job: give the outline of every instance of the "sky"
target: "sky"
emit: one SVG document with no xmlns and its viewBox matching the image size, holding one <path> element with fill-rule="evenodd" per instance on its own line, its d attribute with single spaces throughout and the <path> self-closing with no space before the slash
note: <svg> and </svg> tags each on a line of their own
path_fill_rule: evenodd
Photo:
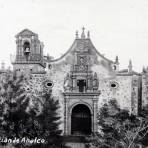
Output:
<svg viewBox="0 0 148 148">
<path fill-rule="evenodd" d="M 111 60 L 114 60 L 117 54 L 119 57 L 120 69 L 127 68 L 130 59 L 132 60 L 133 68 L 136 71 L 141 72 L 143 67 L 144 66 L 148 66 L 148 0 L 0 0 L 0 45 L 1 43 L 0 52 L 0 62 L 5 62 L 7 68 L 11 63 L 10 58 L 10 54 L 15 54 L 16 50 L 15 35 L 24 29 L 27 28 L 31 30 L 39 35 L 39 39 L 44 43 L 44 52 L 45 56 L 48 53 L 56 58 L 60 57 L 63 54 L 69 49 L 73 42 L 75 38 L 75 31 L 78 30 L 80 35 L 83 26 L 85 27 L 86 33 L 89 29 L 90 33 L 90 37 L 94 45 L 99 52 L 104 55 Z"/>
</svg>

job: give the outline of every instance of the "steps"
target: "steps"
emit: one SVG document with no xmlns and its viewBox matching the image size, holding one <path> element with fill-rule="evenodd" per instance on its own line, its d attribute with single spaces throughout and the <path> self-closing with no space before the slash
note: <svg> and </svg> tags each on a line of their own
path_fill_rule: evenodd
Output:
<svg viewBox="0 0 148 148">
<path fill-rule="evenodd" d="M 70 148 L 85 148 L 85 144 L 83 143 L 66 143 L 66 147 L 67 146 Z"/>
<path fill-rule="evenodd" d="M 68 136 L 64 136 L 64 141 L 67 147 L 68 146 L 70 148 L 86 148 L 85 145 L 87 142 L 85 138 L 85 136 L 78 136 L 74 135 L 70 135 Z"/>
</svg>

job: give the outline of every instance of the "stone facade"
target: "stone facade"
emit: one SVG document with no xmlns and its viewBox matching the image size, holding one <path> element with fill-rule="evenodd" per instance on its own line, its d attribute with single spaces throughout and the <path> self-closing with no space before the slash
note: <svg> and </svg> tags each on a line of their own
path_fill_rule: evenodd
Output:
<svg viewBox="0 0 148 148">
<path fill-rule="evenodd" d="M 50 80 L 50 84 L 52 87 L 52 93 L 55 99 L 59 99 L 61 107 L 60 111 L 62 118 L 62 122 L 61 127 L 66 135 L 72 134 L 72 118 L 76 119 L 78 116 L 77 111 L 74 113 L 75 108 L 80 105 L 84 105 L 90 112 L 91 127 L 90 128 L 91 132 L 95 132 L 98 130 L 97 125 L 97 113 L 99 112 L 99 108 L 105 103 L 106 103 L 111 99 L 116 99 L 121 108 L 128 109 L 130 113 L 138 114 L 138 113 L 141 108 L 142 103 L 144 104 L 148 103 L 146 99 L 148 96 L 147 86 L 148 72 L 140 73 L 134 72 L 132 68 L 132 63 L 130 60 L 129 64 L 128 69 L 123 70 L 119 70 L 119 62 L 117 56 L 114 62 L 106 58 L 101 54 L 100 54 L 91 41 L 89 31 L 86 36 L 83 28 L 80 38 L 77 31 L 76 33 L 76 37 L 72 45 L 66 53 L 61 57 L 57 59 L 53 59 L 49 57 L 43 56 L 43 44 L 38 40 L 38 35 L 27 29 L 23 30 L 23 31 L 16 35 L 16 42 L 17 46 L 16 55 L 15 61 L 13 61 L 13 67 L 15 71 L 18 71 L 18 73 L 27 73 L 38 76 L 45 77 Z M 83 113 L 87 119 L 89 113 L 87 114 Z M 36 82 L 36 88 L 38 85 Z"/>
<path fill-rule="evenodd" d="M 143 68 L 142 77 L 142 106 L 148 105 L 148 66 L 147 68 Z"/>
</svg>

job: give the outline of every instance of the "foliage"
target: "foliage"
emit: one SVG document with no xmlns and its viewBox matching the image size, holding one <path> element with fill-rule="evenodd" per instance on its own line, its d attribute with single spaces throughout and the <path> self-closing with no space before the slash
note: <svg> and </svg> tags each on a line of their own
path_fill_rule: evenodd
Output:
<svg viewBox="0 0 148 148">
<path fill-rule="evenodd" d="M 27 138 L 31 140 L 37 138 L 45 140 L 46 141 L 40 144 L 31 144 L 27 142 L 25 143 L 15 143 L 14 146 L 17 147 L 40 148 L 40 147 L 44 148 L 49 147 L 54 148 L 65 147 L 62 144 L 61 130 L 59 130 L 60 118 L 57 111 L 58 111 L 59 107 L 59 102 L 55 100 L 54 99 L 51 95 L 51 91 L 45 92 L 40 95 L 40 98 L 45 101 L 42 104 L 42 109 L 41 113 L 36 111 L 39 110 L 38 106 L 29 108 L 30 102 L 30 96 L 27 91 L 26 92 L 23 86 L 24 86 L 25 80 L 23 76 L 19 77 L 19 78 L 14 75 L 7 75 L 6 78 L 1 81 L 0 94 L 1 101 L 0 106 L 1 111 L 0 116 L 0 137 L 5 137 L 13 139 L 17 138 L 18 139 L 22 140 L 23 138 Z"/>
<path fill-rule="evenodd" d="M 118 106 L 116 101 L 115 100 L 111 100 L 108 104 L 104 104 L 102 108 L 100 110 L 100 114 L 98 115 L 99 123 L 98 123 L 100 127 L 100 132 L 94 135 L 94 141 L 97 146 L 98 144 L 98 147 L 111 148 L 136 148 L 136 147 L 141 141 L 146 135 L 147 137 L 148 129 L 148 123 L 146 119 L 142 117 L 138 117 L 135 115 L 129 114 L 128 110 L 120 109 Z"/>
</svg>

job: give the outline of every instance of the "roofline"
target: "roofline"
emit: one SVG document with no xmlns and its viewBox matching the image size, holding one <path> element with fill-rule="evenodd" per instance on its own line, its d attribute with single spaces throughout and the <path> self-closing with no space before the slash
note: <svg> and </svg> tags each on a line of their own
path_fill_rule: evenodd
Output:
<svg viewBox="0 0 148 148">
<path fill-rule="evenodd" d="M 66 54 L 64 54 L 60 57 L 56 59 L 54 59 L 48 62 L 56 62 L 60 60 L 70 52 L 72 47 L 76 41 L 77 40 L 81 40 L 83 39 L 75 39 L 73 43 L 70 47 L 67 52 L 64 53 Z M 100 56 L 104 59 L 111 63 L 116 63 L 114 62 L 111 60 L 110 60 L 102 55 L 102 53 L 101 55 L 99 51 L 98 53 L 98 51 L 95 47 L 90 39 L 88 38 L 84 39 L 85 40 L 90 40 L 91 45 L 92 43 L 93 48 L 99 56 Z"/>
<path fill-rule="evenodd" d="M 134 76 L 132 75 L 142 76 L 142 74 L 137 72 L 131 71 L 133 72 L 121 73 L 117 73 L 117 76 Z"/>
<path fill-rule="evenodd" d="M 56 59 L 51 60 L 48 62 L 56 62 L 60 60 L 70 52 L 72 47 L 76 41 L 77 40 L 76 38 L 70 47 L 67 51 L 68 52 L 66 52 L 60 57 Z"/>
<path fill-rule="evenodd" d="M 94 49 L 97 53 L 97 54 L 103 58 L 104 59 L 108 61 L 109 62 L 114 63 L 116 62 L 114 62 L 111 60 L 110 60 L 102 55 L 95 47 L 90 39 L 89 39 Z"/>
<path fill-rule="evenodd" d="M 24 64 L 28 64 L 26 65 L 31 64 L 33 64 L 40 65 L 45 68 L 47 67 L 43 64 L 44 63 L 38 62 L 35 63 L 33 60 L 33 62 L 31 61 L 30 63 L 22 62 L 18 62 L 20 61 L 16 62 L 18 61 L 10 63 L 13 65 L 22 64 L 20 65 Z"/>
<path fill-rule="evenodd" d="M 17 38 L 21 33 L 25 31 L 25 30 L 30 32 L 36 36 L 38 36 L 38 34 L 37 34 L 26 28 L 24 29 L 14 36 Z"/>
</svg>

